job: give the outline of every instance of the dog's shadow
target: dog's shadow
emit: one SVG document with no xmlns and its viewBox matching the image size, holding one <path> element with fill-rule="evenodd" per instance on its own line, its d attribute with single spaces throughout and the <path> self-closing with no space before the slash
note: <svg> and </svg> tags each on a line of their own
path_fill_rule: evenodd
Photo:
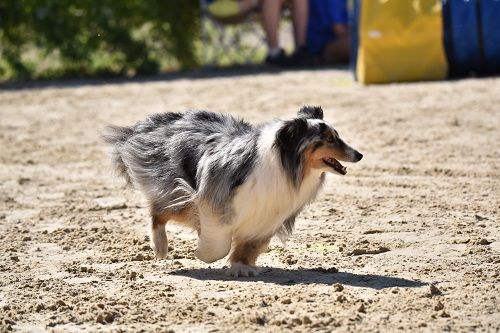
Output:
<svg viewBox="0 0 500 333">
<path fill-rule="evenodd" d="M 394 287 L 421 287 L 428 284 L 420 281 L 394 277 L 370 274 L 360 274 L 345 272 L 339 272 L 334 268 L 327 269 L 321 268 L 302 269 L 262 268 L 261 273 L 256 277 L 246 277 L 234 278 L 225 276 L 225 269 L 183 269 L 171 271 L 170 274 L 183 276 L 199 280 L 226 281 L 235 280 L 243 282 L 254 282 L 258 281 L 280 285 L 319 284 L 330 285 L 336 283 L 358 287 L 377 289 L 377 290 Z"/>
</svg>

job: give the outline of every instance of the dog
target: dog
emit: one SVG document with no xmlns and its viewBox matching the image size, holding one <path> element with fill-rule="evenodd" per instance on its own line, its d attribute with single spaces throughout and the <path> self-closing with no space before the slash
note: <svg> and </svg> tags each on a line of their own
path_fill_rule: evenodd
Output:
<svg viewBox="0 0 500 333">
<path fill-rule="evenodd" d="M 126 179 L 128 183 L 142 192 L 150 203 L 151 221 L 151 246 L 157 258 L 167 257 L 168 242 L 165 230 L 166 222 L 176 222 L 196 230 L 199 236 L 195 256 L 206 263 L 211 263 L 226 257 L 231 250 L 228 274 L 232 276 L 256 276 L 260 271 L 255 265 L 258 257 L 267 247 L 272 237 L 276 235 L 284 240 L 292 234 L 296 218 L 305 206 L 313 201 L 323 184 L 326 173 L 346 175 L 346 168 L 338 161 L 359 162 L 363 155 L 345 143 L 331 125 L 324 120 L 322 107 L 304 106 L 298 112 L 295 118 L 288 120 L 277 120 L 255 126 L 243 120 L 228 115 L 206 111 L 190 111 L 183 113 L 169 113 L 154 114 L 130 127 L 109 126 L 103 137 L 106 142 L 112 145 L 112 161 L 117 171 Z"/>
</svg>

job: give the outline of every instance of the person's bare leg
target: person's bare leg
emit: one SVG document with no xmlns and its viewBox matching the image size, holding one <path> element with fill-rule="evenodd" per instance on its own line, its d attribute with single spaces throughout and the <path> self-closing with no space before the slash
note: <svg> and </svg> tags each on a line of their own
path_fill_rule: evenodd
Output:
<svg viewBox="0 0 500 333">
<path fill-rule="evenodd" d="M 261 17 L 262 23 L 266 36 L 268 46 L 269 50 L 271 50 L 279 48 L 279 26 L 281 15 L 281 11 L 283 0 L 262 0 L 261 11 Z"/>
<path fill-rule="evenodd" d="M 350 51 L 350 38 L 346 36 L 343 37 L 328 43 L 325 47 L 323 54 L 323 59 L 326 63 L 330 64 L 345 63 L 349 61 Z"/>
<path fill-rule="evenodd" d="M 343 24 L 335 24 L 333 28 L 336 38 L 334 41 L 328 43 L 325 47 L 323 54 L 323 60 L 327 63 L 333 64 L 336 63 L 345 63 L 349 61 L 350 55 L 351 40 L 349 28 Z"/>
<path fill-rule="evenodd" d="M 248 13 L 256 8 L 259 2 L 259 0 L 241 0 L 237 3 L 239 4 L 240 14 L 244 14 Z"/>
<path fill-rule="evenodd" d="M 306 41 L 309 11 L 308 0 L 293 0 L 292 16 L 293 22 L 295 48 L 298 49 L 306 45 Z"/>
</svg>

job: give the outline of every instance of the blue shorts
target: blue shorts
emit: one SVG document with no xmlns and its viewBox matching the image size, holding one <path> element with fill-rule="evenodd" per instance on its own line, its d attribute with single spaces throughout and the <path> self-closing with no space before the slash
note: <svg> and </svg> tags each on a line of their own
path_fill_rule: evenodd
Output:
<svg viewBox="0 0 500 333">
<path fill-rule="evenodd" d="M 328 42 L 335 40 L 335 35 L 333 29 L 334 24 L 348 24 L 347 0 L 309 0 L 309 17 L 307 33 L 307 48 L 309 53 L 314 56 L 320 56 Z"/>
</svg>

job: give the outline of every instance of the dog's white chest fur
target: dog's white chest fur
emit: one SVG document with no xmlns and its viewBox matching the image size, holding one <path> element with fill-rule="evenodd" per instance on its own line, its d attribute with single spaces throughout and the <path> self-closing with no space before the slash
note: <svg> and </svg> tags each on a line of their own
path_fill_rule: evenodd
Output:
<svg viewBox="0 0 500 333">
<path fill-rule="evenodd" d="M 237 191 L 233 203 L 234 218 L 232 222 L 233 237 L 239 239 L 261 239 L 274 235 L 283 223 L 287 219 L 315 197 L 321 184 L 321 172 L 311 172 L 302 182 L 299 190 L 295 189 L 282 167 L 280 157 L 277 151 L 273 146 L 275 131 L 264 131 L 259 141 L 259 155 L 256 165 L 246 180 Z"/>
</svg>

